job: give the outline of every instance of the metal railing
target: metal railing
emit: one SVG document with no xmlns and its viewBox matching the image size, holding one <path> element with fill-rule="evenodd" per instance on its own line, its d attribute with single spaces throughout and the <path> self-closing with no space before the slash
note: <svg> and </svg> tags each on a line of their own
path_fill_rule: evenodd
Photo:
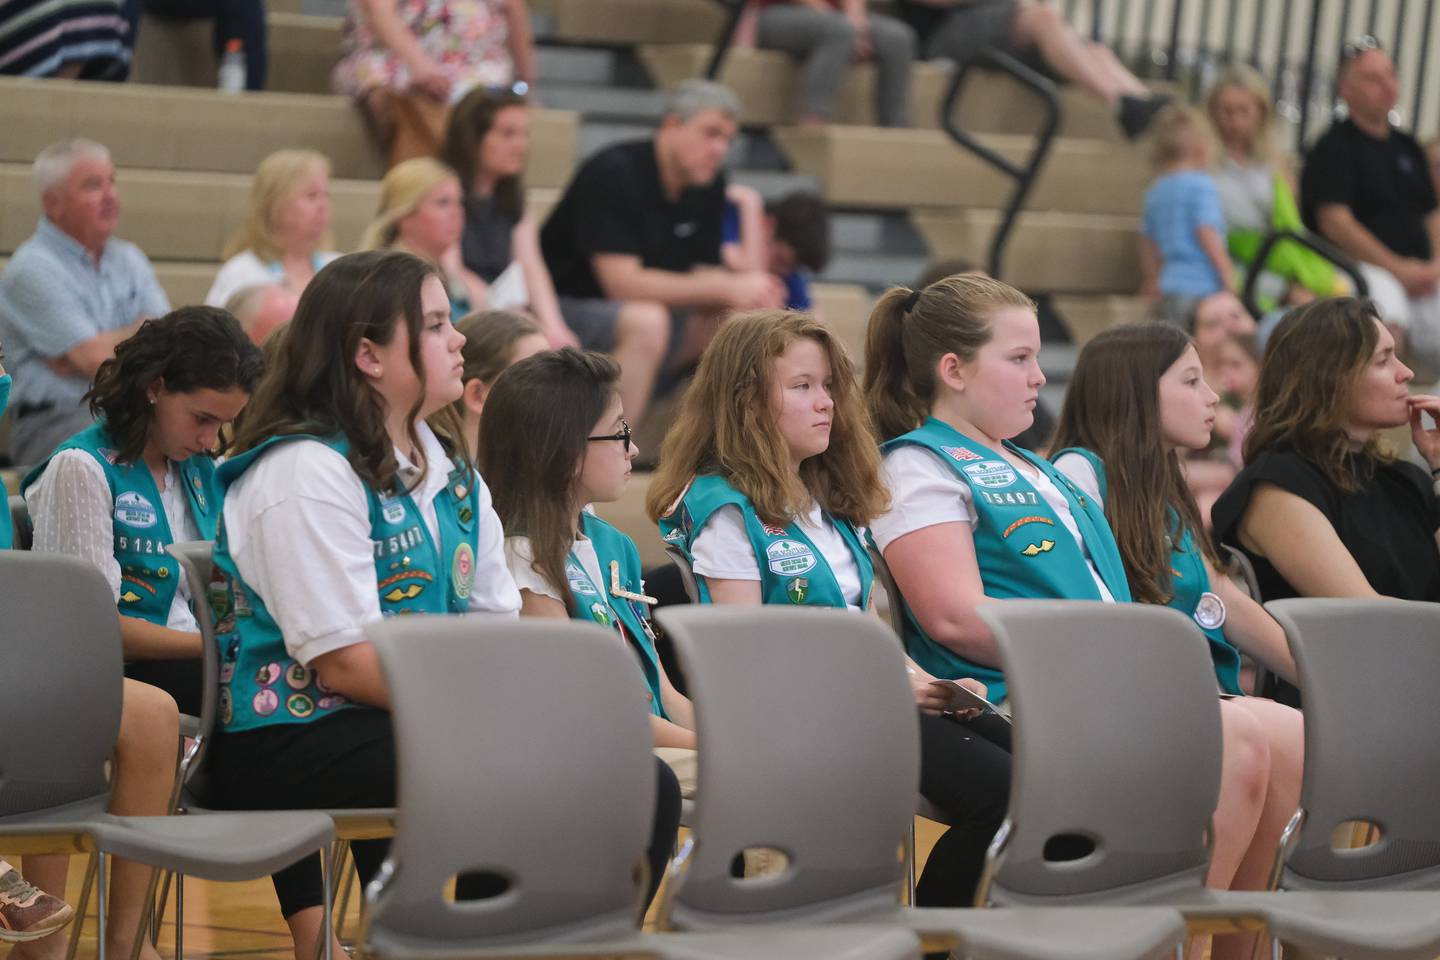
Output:
<svg viewBox="0 0 1440 960">
<path fill-rule="evenodd" d="M 1233 63 L 1249 63 L 1270 79 L 1278 116 L 1289 128 L 1293 148 L 1302 148 L 1323 130 L 1336 108 L 1335 81 L 1344 42 L 1363 34 L 1375 36 L 1395 60 L 1402 85 L 1397 124 L 1422 136 L 1440 132 L 1440 37 L 1434 33 L 1436 0 L 1195 0 L 1057 0 L 1079 32 L 1107 45 L 1142 76 L 1179 83 L 1193 99 L 1201 96 L 1221 67 Z"/>
<path fill-rule="evenodd" d="M 1305 247 L 1327 260 L 1350 278 L 1356 297 L 1366 297 L 1369 292 L 1368 284 L 1355 261 L 1321 238 L 1312 234 L 1287 231 L 1273 231 L 1265 236 L 1248 271 L 1241 295 L 1241 299 L 1252 316 L 1259 317 L 1265 312 L 1257 297 L 1257 287 L 1271 256 L 1282 242 L 1293 242 Z"/>
</svg>

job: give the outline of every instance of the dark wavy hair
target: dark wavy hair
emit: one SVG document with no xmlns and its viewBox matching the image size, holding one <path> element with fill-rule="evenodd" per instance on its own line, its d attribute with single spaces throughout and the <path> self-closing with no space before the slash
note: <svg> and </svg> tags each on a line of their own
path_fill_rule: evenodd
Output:
<svg viewBox="0 0 1440 960">
<path fill-rule="evenodd" d="M 497 514 L 507 535 L 524 535 L 530 540 L 534 569 L 565 598 L 567 609 L 574 612 L 574 601 L 567 587 L 565 567 L 577 530 L 579 504 L 575 502 L 576 488 L 590 433 L 616 395 L 620 369 L 613 359 L 603 354 L 566 348 L 534 355 L 505 369 L 497 378 L 482 410 L 478 460 Z"/>
<path fill-rule="evenodd" d="M 249 406 L 232 451 L 238 455 L 277 435 L 345 436 L 349 442 L 348 462 L 365 483 L 377 492 L 392 489 L 398 469 L 393 444 L 387 432 L 385 404 L 357 367 L 354 360 L 362 337 L 382 346 L 390 343 L 402 325 L 409 331 L 409 359 L 423 388 L 406 425 L 416 452 L 423 459 L 423 450 L 413 424 L 423 402 L 424 373 L 419 354 L 423 322 L 421 288 L 426 278 L 437 275 L 433 266 L 407 253 L 370 251 L 343 256 L 322 269 L 306 287 L 273 360 Z M 449 409 L 436 415 L 444 432 L 457 437 L 461 430 L 445 419 Z"/>
<path fill-rule="evenodd" d="M 454 108 L 437 158 L 457 172 L 464 196 L 470 199 L 481 144 L 493 125 L 496 115 L 504 108 L 529 105 L 525 97 L 507 90 L 496 92 L 481 86 L 474 89 L 459 101 Z M 518 221 L 524 213 L 525 192 L 522 177 L 517 175 L 499 180 L 495 185 L 494 206 L 499 213 Z"/>
<path fill-rule="evenodd" d="M 261 378 L 265 366 L 261 351 L 250 340 L 237 320 L 226 310 L 204 306 L 186 306 L 157 319 L 145 320 L 134 334 L 116 346 L 114 357 L 102 363 L 85 398 L 94 417 L 104 420 L 120 462 L 133 463 L 143 454 L 154 412 L 146 393 L 158 380 L 169 393 L 191 393 L 204 389 L 223 391 L 237 387 L 252 394 Z"/>
</svg>

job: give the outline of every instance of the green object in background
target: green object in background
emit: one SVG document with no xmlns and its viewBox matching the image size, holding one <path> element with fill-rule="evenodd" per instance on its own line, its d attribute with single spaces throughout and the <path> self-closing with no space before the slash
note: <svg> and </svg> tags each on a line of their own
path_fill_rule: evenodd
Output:
<svg viewBox="0 0 1440 960">
<path fill-rule="evenodd" d="M 1265 271 L 1304 288 L 1321 297 L 1346 293 L 1347 287 L 1339 277 L 1334 265 L 1316 252 L 1291 241 L 1281 241 L 1272 248 L 1264 267 Z M 1285 178 L 1277 172 L 1273 177 L 1271 224 L 1273 230 L 1301 233 L 1306 231 L 1292 192 Z M 1227 243 L 1231 255 L 1240 263 L 1252 268 L 1265 234 L 1258 230 L 1234 229 L 1228 232 Z M 1262 298 L 1261 306 L 1267 310 L 1277 305 Z"/>
</svg>

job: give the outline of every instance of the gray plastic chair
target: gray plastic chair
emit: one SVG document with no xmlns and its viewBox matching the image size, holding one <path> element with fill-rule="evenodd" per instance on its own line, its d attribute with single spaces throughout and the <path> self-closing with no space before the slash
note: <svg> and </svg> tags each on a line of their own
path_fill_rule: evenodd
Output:
<svg viewBox="0 0 1440 960">
<path fill-rule="evenodd" d="M 0 622 L 5 625 L 5 669 L 0 671 L 0 704 L 17 728 L 46 730 L 44 738 L 0 737 L 0 846 L 19 852 L 71 853 L 88 850 L 97 856 L 101 957 L 104 953 L 104 855 L 113 855 L 215 881 L 253 880 L 271 874 L 326 846 L 335 833 L 331 820 L 320 813 L 211 814 L 185 817 L 117 817 L 106 813 L 111 793 L 104 769 L 118 734 L 123 697 L 121 640 L 111 591 L 102 574 L 82 560 L 58 554 L 0 551 Z M 91 886 L 85 884 L 77 915 L 83 917 Z"/>
<path fill-rule="evenodd" d="M 1284 628 L 1296 659 L 1305 700 L 1305 764 L 1299 812 L 1287 830 L 1288 857 L 1276 879 L 1286 891 L 1270 919 L 1278 937 L 1311 951 L 1353 957 L 1434 957 L 1440 954 L 1440 881 L 1440 702 L 1435 695 L 1435 678 L 1440 676 L 1440 604 L 1394 600 L 1286 599 L 1265 605 Z M 1379 841 L 1363 848 L 1335 850 L 1331 838 L 1342 823 L 1359 820 L 1380 826 Z"/>
<path fill-rule="evenodd" d="M 1210 858 L 1211 821 L 1220 790 L 1222 731 L 1212 662 L 1202 634 L 1191 619 L 1166 607 L 1147 604 L 1008 600 L 979 607 L 977 612 L 994 630 L 1016 717 L 1012 790 L 1007 818 L 991 848 L 979 897 L 1000 904 L 1103 904 L 1163 903 L 1175 906 L 1191 921 L 1235 921 L 1252 930 L 1262 928 L 1265 908 L 1278 894 L 1213 891 L 1203 885 Z M 1094 851 L 1078 860 L 1047 860 L 1046 842 L 1060 835 L 1079 835 L 1095 843 Z"/>
<path fill-rule="evenodd" d="M 182 756 L 175 800 L 178 812 L 204 812 L 202 804 L 189 787 L 196 787 L 202 772 L 205 751 L 212 736 L 218 704 L 220 660 L 219 645 L 215 638 L 213 604 L 224 584 L 214 574 L 213 540 L 172 543 L 166 549 L 180 564 L 191 593 L 193 611 L 202 636 L 202 670 L 203 686 L 200 715 L 194 719 L 193 733 L 182 729 L 182 734 L 194 738 L 192 743 Z M 326 868 L 336 906 L 334 930 L 337 937 L 342 935 L 353 870 L 346 869 L 350 841 L 386 837 L 393 834 L 394 808 L 357 808 L 321 811 L 335 823 L 336 840 L 328 854 Z M 183 877 L 176 880 L 177 916 L 183 917 Z M 183 956 L 183 923 L 176 922 L 176 956 Z M 163 913 L 169 888 L 168 877 L 161 893 L 158 912 Z"/>
<path fill-rule="evenodd" d="M 601 630 L 563 620 L 420 616 L 389 619 L 366 629 L 380 656 L 392 697 L 399 782 L 396 834 L 381 874 L 367 891 L 366 951 L 391 960 L 428 960 L 435 957 L 640 954 L 667 957 L 917 958 L 920 942 L 910 933 L 896 929 L 757 931 L 712 935 L 642 935 L 636 930 L 654 802 L 655 770 L 640 674 L 630 653 Z M 475 869 L 493 872 L 511 881 L 504 893 L 482 902 L 447 903 L 441 894 L 450 877 Z M 466 731 L 461 737 L 435 737 L 435 730 Z"/>
<path fill-rule="evenodd" d="M 700 603 L 698 583 L 689 559 L 679 547 L 667 543 L 664 548 L 667 555 L 676 566 L 680 574 L 681 581 L 690 603 L 695 604 Z"/>
<path fill-rule="evenodd" d="M 887 628 L 873 618 L 839 610 L 758 606 L 667 608 L 657 614 L 681 654 L 694 695 L 702 784 L 696 806 L 695 839 L 677 856 L 661 918 L 681 929 L 722 929 L 739 924 L 854 921 L 895 923 L 925 934 L 927 949 L 956 948 L 973 958 L 1145 958 L 1168 955 L 1183 939 L 1184 922 L 1173 909 L 1043 910 L 908 909 L 898 906 L 904 868 L 900 852 L 913 818 L 919 771 L 918 723 L 901 652 Z M 730 865 L 737 851 L 752 847 L 778 848 L 790 861 L 780 875 L 744 880 L 731 876 Z"/>
<path fill-rule="evenodd" d="M 897 637 L 903 637 L 905 629 L 904 607 L 900 592 L 882 552 L 873 545 L 867 545 L 867 550 L 873 566 L 875 577 L 880 583 L 887 597 L 887 608 L 890 624 Z"/>
<path fill-rule="evenodd" d="M 13 549 L 20 550 L 30 550 L 33 540 L 33 528 L 30 521 L 27 503 L 21 495 L 9 495 L 9 508 L 13 532 Z"/>
</svg>

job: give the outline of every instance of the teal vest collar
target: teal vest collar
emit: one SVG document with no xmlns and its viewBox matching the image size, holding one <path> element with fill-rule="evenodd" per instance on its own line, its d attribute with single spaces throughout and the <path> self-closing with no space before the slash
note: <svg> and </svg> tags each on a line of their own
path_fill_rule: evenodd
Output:
<svg viewBox="0 0 1440 960">
<path fill-rule="evenodd" d="M 760 570 L 762 602 L 844 608 L 848 607 L 837 579 L 825 557 L 794 519 L 782 528 L 763 523 L 747 497 L 718 475 L 701 475 L 694 479 L 675 508 L 659 521 L 665 542 L 677 545 L 693 563 L 692 549 L 694 540 L 714 512 L 727 504 L 737 506 L 743 515 L 745 527 Z M 854 526 L 847 520 L 827 516 L 844 541 L 860 572 L 862 610 L 869 606 L 874 577 L 872 563 Z M 709 589 L 703 577 L 696 577 L 702 603 L 710 602 Z"/>
<path fill-rule="evenodd" d="M 117 462 L 116 445 L 100 421 L 64 441 L 23 479 L 22 490 L 28 489 L 43 473 L 55 455 L 65 450 L 80 450 L 90 455 L 101 468 L 112 496 L 113 551 L 122 573 L 117 609 L 120 614 L 163 625 L 167 623 L 181 573 L 178 563 L 164 549 L 174 542 L 159 489 L 148 466 L 141 459 L 129 464 Z M 221 493 L 215 478 L 216 469 L 212 457 L 200 453 L 175 465 L 190 513 L 201 539 L 213 539 L 221 509 Z"/>
</svg>

